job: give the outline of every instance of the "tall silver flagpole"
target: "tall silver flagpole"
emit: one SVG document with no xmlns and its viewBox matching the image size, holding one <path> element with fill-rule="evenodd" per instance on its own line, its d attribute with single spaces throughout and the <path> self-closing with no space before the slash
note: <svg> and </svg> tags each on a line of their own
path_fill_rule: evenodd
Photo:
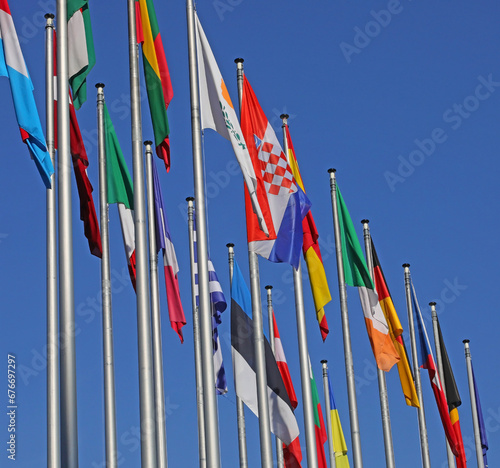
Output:
<svg viewBox="0 0 500 468">
<path fill-rule="evenodd" d="M 347 297 L 341 245 L 341 237 L 338 213 L 335 169 L 329 169 L 331 198 L 334 226 L 337 265 L 340 302 L 344 347 L 346 374 L 346 378 L 348 390 L 348 396 L 353 458 L 355 468 L 362 468 L 363 464 L 362 459 L 361 445 L 355 385 L 355 380 L 353 360 L 348 316 Z"/>
<path fill-rule="evenodd" d="M 268 319 L 269 331 L 269 339 L 271 348 L 274 355 L 275 355 L 275 342 L 273 317 L 272 294 L 272 286 L 268 284 L 265 288 L 267 292 Z M 276 452 L 277 468 L 284 468 L 283 445 L 282 441 L 276 436 L 275 438 L 276 448 Z"/>
<path fill-rule="evenodd" d="M 57 228 L 56 213 L 56 191 L 55 184 L 56 176 L 54 173 L 51 177 L 51 188 L 46 191 L 46 210 L 47 290 L 47 468 L 60 468 L 60 449 L 59 374 L 58 318 L 57 297 L 57 243 L 56 232 Z M 54 15 L 49 13 L 45 15 L 46 21 L 46 137 L 47 147 L 54 167 L 56 169 L 54 139 L 54 71 L 53 48 Z"/>
<path fill-rule="evenodd" d="M 239 464 L 240 468 L 248 468 L 248 463 L 246 439 L 245 417 L 244 410 L 244 404 L 240 397 L 236 396 L 237 418 L 238 437 L 239 453 Z M 233 272 L 234 266 L 234 244 L 228 242 L 227 246 L 228 250 L 228 257 L 230 276 L 230 284 L 232 289 Z"/>
<path fill-rule="evenodd" d="M 197 397 L 198 427 L 199 451 L 199 456 L 200 468 L 206 468 L 206 449 L 205 426 L 205 421 L 203 395 L 203 387 L 202 364 L 200 334 L 199 311 L 196 302 L 196 293 L 194 239 L 194 197 L 189 197 L 185 200 L 188 202 L 188 221 L 189 243 L 190 256 L 191 276 L 192 307 L 193 313 L 193 338 L 194 344 L 195 366 L 196 387 Z"/>
<path fill-rule="evenodd" d="M 432 316 L 434 337 L 436 352 L 436 357 L 439 375 L 444 393 L 446 396 L 446 385 L 444 377 L 444 373 L 442 357 L 438 329 L 438 320 L 436 310 L 436 302 L 430 302 L 431 312 Z M 449 468 L 455 468 L 455 462 L 453 453 L 446 437 L 445 436 L 445 441 L 447 450 L 447 454 L 448 464 Z"/>
<path fill-rule="evenodd" d="M 152 164 L 154 164 L 151 145 L 153 141 L 144 141 L 145 150 L 147 193 L 148 226 L 149 238 L 150 280 L 151 302 L 152 338 L 153 354 L 154 388 L 155 408 L 155 420 L 157 455 L 157 468 L 165 468 L 168 466 L 167 451 L 164 385 L 161 320 L 159 291 L 158 280 L 158 253 L 156 241 L 153 171 Z"/>
<path fill-rule="evenodd" d="M 387 468 L 395 468 L 395 462 L 391 426 L 386 379 L 385 372 L 377 367 L 377 372 L 381 413 L 384 441 L 386 464 Z M 365 249 L 367 264 L 372 280 L 374 281 L 374 271 L 372 254 L 371 249 L 371 239 L 369 225 L 369 220 L 365 219 L 360 222 L 364 225 L 363 226 Z"/>
<path fill-rule="evenodd" d="M 473 423 L 475 442 L 477 465 L 478 468 L 485 468 L 482 448 L 477 406 L 473 375 L 471 357 L 470 348 L 469 344 L 471 340 L 466 339 L 463 340 L 467 370 L 471 408 Z"/>
<path fill-rule="evenodd" d="M 57 55 L 58 137 L 58 163 L 57 178 L 58 182 L 59 238 L 59 296 L 60 318 L 60 373 L 61 423 L 61 465 L 67 468 L 78 468 L 77 396 L 76 391 L 76 372 L 74 294 L 73 265 L 71 171 L 70 136 L 69 128 L 68 49 L 67 0 L 57 0 L 58 33 L 57 38 Z"/>
<path fill-rule="evenodd" d="M 260 295 L 260 290 L 259 267 L 257 254 L 250 249 L 250 245 L 248 245 L 249 268 L 250 274 L 250 286 L 252 305 L 252 315 L 254 331 L 255 360 L 256 370 L 259 423 L 261 458 L 262 468 L 273 468 L 269 408 L 268 404 L 267 381 L 263 328 L 262 307 Z M 237 77 L 238 91 L 240 106 L 240 115 L 243 89 L 243 59 L 239 58 L 234 60 L 237 65 Z"/>
<path fill-rule="evenodd" d="M 107 183 L 104 114 L 104 84 L 96 83 L 97 94 L 98 139 L 99 151 L 99 190 L 100 212 L 100 230 L 102 246 L 101 271 L 102 314 L 103 342 L 104 388 L 105 420 L 105 442 L 106 468 L 117 468 L 117 446 L 115 396 L 114 363 L 113 338 L 112 305 L 112 293 L 110 271 L 108 222 Z"/>
<path fill-rule="evenodd" d="M 423 468 L 430 468 L 430 458 L 428 440 L 424 408 L 419 365 L 418 363 L 416 339 L 413 316 L 413 310 L 411 296 L 411 283 L 409 266 L 409 263 L 403 264 L 404 272 L 406 298 L 408 314 L 408 319 L 410 336 L 412 353 L 412 360 L 415 382 L 415 386 L 420 405 L 418 409 L 418 413 L 419 431 L 421 447 L 422 462 Z"/>
<path fill-rule="evenodd" d="M 196 303 L 195 257 L 194 244 L 194 197 L 185 198 L 188 203 L 188 225 L 191 277 L 191 289 L 193 320 L 193 333 L 195 366 L 196 391 L 197 399 L 198 429 L 199 460 L 200 468 L 206 468 L 206 451 L 205 422 L 203 396 L 203 389 L 202 364 L 200 337 L 200 329 L 198 307 Z"/>
<path fill-rule="evenodd" d="M 306 326 L 303 293 L 303 288 L 300 258 L 299 265 L 297 270 L 292 267 L 293 273 L 296 314 L 297 332 L 299 351 L 299 359 L 301 375 L 301 383 L 304 418 L 308 467 L 312 468 L 316 468 L 318 464 L 315 435 L 315 427 L 312 397 L 311 382 L 309 372 L 310 363 L 309 358 Z M 288 144 L 286 136 L 287 114 L 282 114 L 280 117 L 283 122 L 282 126 L 284 147 L 285 154 L 288 161 Z"/>
<path fill-rule="evenodd" d="M 212 316 L 209 290 L 207 234 L 206 217 L 205 186 L 203 171 L 199 94 L 196 53 L 195 22 L 193 0 L 187 0 L 186 7 L 188 34 L 189 67 L 190 87 L 193 160 L 195 198 L 197 203 L 196 209 L 197 251 L 199 287 L 199 311 L 202 361 L 203 388 L 205 419 L 205 432 L 207 455 L 207 467 L 216 468 L 220 466 L 219 433 L 215 387 L 213 358 L 212 329 Z"/>
<path fill-rule="evenodd" d="M 147 236 L 146 228 L 147 224 L 145 202 L 144 173 L 142 153 L 142 130 L 140 100 L 138 59 L 138 48 L 136 36 L 136 29 L 135 0 L 128 0 L 129 61 L 130 68 L 131 123 L 133 170 L 134 200 L 134 216 L 136 251 L 137 331 L 138 335 L 139 387 L 141 442 L 141 457 L 142 467 L 155 467 L 157 462 L 156 449 L 153 365 L 149 290 Z"/>
<path fill-rule="evenodd" d="M 335 453 L 333 445 L 332 425 L 331 418 L 331 414 L 330 395 L 328 381 L 328 373 L 327 360 L 321 360 L 322 365 L 323 383 L 325 399 L 325 407 L 327 426 L 328 444 L 329 450 L 330 468 L 335 468 L 336 466 Z"/>
</svg>

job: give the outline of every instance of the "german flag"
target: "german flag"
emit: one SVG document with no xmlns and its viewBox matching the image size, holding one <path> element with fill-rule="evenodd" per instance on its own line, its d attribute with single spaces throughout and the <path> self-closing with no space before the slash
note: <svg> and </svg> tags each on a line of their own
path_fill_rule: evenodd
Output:
<svg viewBox="0 0 500 468">
<path fill-rule="evenodd" d="M 311 211 L 309 211 L 304 219 L 302 223 L 303 233 L 303 253 L 307 266 L 315 307 L 317 318 L 323 341 L 325 340 L 329 330 L 324 310 L 324 306 L 331 301 L 331 296 L 328 285 L 322 259 L 318 241 L 319 235 Z M 297 183 L 305 193 L 304 185 L 302 180 L 295 154 L 288 126 L 286 126 L 286 134 L 288 149 L 288 159 L 294 177 Z"/>
<path fill-rule="evenodd" d="M 461 405 L 461 400 L 451 366 L 446 348 L 444 343 L 439 321 L 437 319 L 437 325 L 440 351 L 443 370 L 443 378 L 447 403 L 452 426 L 455 433 L 458 447 L 458 456 L 456 456 L 457 468 L 466 468 L 466 459 L 460 425 L 458 412 L 457 408 Z"/>
<path fill-rule="evenodd" d="M 390 336 L 399 355 L 400 359 L 397 365 L 403 392 L 407 405 L 415 407 L 419 407 L 419 402 L 415 387 L 414 380 L 408 357 L 402 335 L 403 331 L 402 327 L 394 306 L 384 275 L 372 240 L 371 241 L 371 248 L 374 272 L 374 281 L 381 308 L 386 318 L 389 329 Z"/>
</svg>

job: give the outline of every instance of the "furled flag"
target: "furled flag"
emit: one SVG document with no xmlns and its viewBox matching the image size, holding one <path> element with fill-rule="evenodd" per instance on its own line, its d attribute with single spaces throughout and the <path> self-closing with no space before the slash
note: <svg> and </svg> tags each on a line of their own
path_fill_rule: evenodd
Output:
<svg viewBox="0 0 500 468">
<path fill-rule="evenodd" d="M 316 447 L 318 464 L 318 468 L 327 468 L 326 456 L 325 454 L 324 445 L 327 440 L 327 435 L 317 388 L 312 369 L 310 359 L 309 357 L 309 373 L 312 396 L 313 410 L 314 414 L 315 432 Z"/>
<path fill-rule="evenodd" d="M 389 328 L 383 312 L 363 255 L 359 241 L 350 216 L 337 184 L 337 202 L 341 235 L 341 242 L 344 271 L 346 284 L 358 287 L 361 303 L 365 318 L 365 322 L 370 341 L 377 365 L 382 370 L 388 372 L 400 359 L 389 333 Z"/>
<path fill-rule="evenodd" d="M 257 385 L 254 348 L 254 329 L 252 320 L 245 311 L 251 310 L 251 300 L 250 293 L 237 263 L 235 261 L 232 286 L 231 313 L 231 342 L 236 393 L 258 418 Z M 288 445 L 299 435 L 298 426 L 288 394 L 269 343 L 264 337 L 265 356 L 268 392 L 268 400 L 271 431 L 284 443 Z"/>
<path fill-rule="evenodd" d="M 445 394 L 443 390 L 432 353 L 428 336 L 416 296 L 415 290 L 413 284 L 411 284 L 412 303 L 416 320 L 416 337 L 419 362 L 421 367 L 428 370 L 429 377 L 438 408 L 440 416 L 448 442 L 453 453 L 456 457 L 460 457 L 459 446 L 455 432 L 453 429 L 448 408 Z"/>
<path fill-rule="evenodd" d="M 163 45 L 153 4 L 153 0 L 136 0 L 137 42 L 142 44 L 142 50 L 144 73 L 153 128 L 157 156 L 163 160 L 168 173 L 170 167 L 170 160 L 169 125 L 167 115 L 167 109 L 173 96 L 173 91 Z"/>
<path fill-rule="evenodd" d="M 166 213 L 163 202 L 160 183 L 155 162 L 151 156 L 151 162 L 153 169 L 154 202 L 155 206 L 155 221 L 157 245 L 158 250 L 162 249 L 163 253 L 164 271 L 169 315 L 172 328 L 177 332 L 182 343 L 183 341 L 182 327 L 186 325 L 186 321 L 181 301 L 177 274 L 179 269 L 175 252 L 171 237 Z"/>
<path fill-rule="evenodd" d="M 48 152 L 33 93 L 33 85 L 25 63 L 7 0 L 0 0 L 0 75 L 9 78 L 13 101 L 22 140 L 27 145 L 31 155 L 46 187 L 51 188 L 51 176 L 54 172 L 52 161 Z"/>
<path fill-rule="evenodd" d="M 349 461 L 347 455 L 347 451 L 348 451 L 343 432 L 338 411 L 336 407 L 334 396 L 329 375 L 328 376 L 328 380 L 330 403 L 330 414 L 332 430 L 333 447 L 335 456 L 335 464 L 336 468 L 349 468 Z"/>
<path fill-rule="evenodd" d="M 274 312 L 273 310 L 274 349 L 275 349 L 274 355 L 289 398 L 293 409 L 297 408 L 298 402 L 293 385 L 281 340 Z M 285 464 L 285 468 L 300 468 L 300 463 L 302 460 L 302 455 L 299 438 L 297 436 L 290 445 L 283 444 L 283 452 Z"/>
<path fill-rule="evenodd" d="M 96 211 L 92 194 L 93 188 L 88 177 L 87 170 L 89 163 L 79 126 L 71 94 L 69 92 L 70 132 L 70 150 L 80 202 L 80 218 L 84 225 L 84 233 L 88 241 L 91 254 L 101 258 L 102 256 L 102 248 L 100 232 Z M 57 89 L 57 50 L 56 33 L 54 29 L 53 35 L 54 53 L 53 52 L 54 74 L 54 89 Z M 54 110 L 55 148 L 58 149 L 57 127 L 57 93 L 54 93 Z"/>
<path fill-rule="evenodd" d="M 476 407 L 478 417 L 480 437 L 483 455 L 484 464 L 485 468 L 488 468 L 487 453 L 489 446 L 488 447 L 487 433 L 484 422 L 482 410 L 476 380 L 474 375 L 474 371 L 472 367 L 472 361 L 471 366 L 473 379 Z"/>
<path fill-rule="evenodd" d="M 371 244 L 372 259 L 373 263 L 375 288 L 377 292 L 380 305 L 384 313 L 389 329 L 389 333 L 400 358 L 397 364 L 401 385 L 407 406 L 419 407 L 419 402 L 415 387 L 414 380 L 402 334 L 403 330 L 393 303 L 375 248 L 372 239 Z"/>
<path fill-rule="evenodd" d="M 269 234 L 267 235 L 260 229 L 257 217 L 252 210 L 248 193 L 246 193 L 247 234 L 250 250 L 273 262 L 282 262 L 289 263 L 297 270 L 300 260 L 300 253 L 303 243 L 303 235 L 302 222 L 310 208 L 310 203 L 305 194 L 295 180 L 287 157 L 284 153 L 272 128 L 258 102 L 248 80 L 244 77 L 241 117 L 241 126 L 249 151 L 258 181 L 257 190 L 257 198 L 262 211 Z"/>
<path fill-rule="evenodd" d="M 218 330 L 218 326 L 222 323 L 222 318 L 221 314 L 227 309 L 227 303 L 212 262 L 208 257 L 209 290 L 210 292 L 210 298 L 212 310 L 212 334 L 213 356 L 215 379 L 215 386 L 217 394 L 221 395 L 227 393 L 227 384 Z M 193 227 L 194 249 L 195 293 L 197 307 L 199 307 L 198 265 L 197 258 L 196 235 L 196 225 L 193 211 Z"/>
<path fill-rule="evenodd" d="M 136 283 L 135 233 L 134 218 L 134 200 L 132 179 L 129 172 L 112 122 L 105 102 L 104 102 L 104 116 L 105 136 L 107 180 L 107 204 L 117 203 L 121 224 L 125 250 L 130 277 L 135 291 Z"/>
<path fill-rule="evenodd" d="M 258 219 L 259 224 L 264 233 L 268 233 L 256 193 L 257 187 L 257 179 L 238 119 L 226 86 L 221 74 L 214 56 L 197 15 L 196 16 L 196 35 L 198 72 L 200 95 L 201 125 L 203 129 L 208 128 L 212 129 L 230 141 L 241 169 L 252 203 L 252 207 Z"/>
<path fill-rule="evenodd" d="M 303 254 L 306 261 L 309 276 L 318 323 L 323 341 L 325 340 L 329 330 L 324 310 L 324 306 L 331 301 L 331 295 L 329 290 L 318 241 L 319 236 L 312 213 L 310 210 L 302 222 L 303 232 Z M 293 175 L 297 183 L 305 193 L 304 185 L 301 176 L 289 130 L 288 124 L 286 127 L 286 135 L 288 150 L 288 158 Z"/>
<path fill-rule="evenodd" d="M 68 29 L 68 61 L 69 82 L 72 89 L 75 108 L 78 110 L 87 99 L 86 84 L 86 77 L 95 64 L 95 54 L 88 3 L 88 0 L 67 0 Z"/>
<path fill-rule="evenodd" d="M 447 351 L 444 342 L 439 321 L 436 316 L 441 358 L 443 369 L 443 377 L 447 404 L 452 426 L 455 433 L 457 443 L 460 456 L 456 458 L 457 464 L 457 468 L 466 468 L 466 459 L 459 419 L 458 408 L 461 404 L 461 400 L 453 373 Z"/>
</svg>

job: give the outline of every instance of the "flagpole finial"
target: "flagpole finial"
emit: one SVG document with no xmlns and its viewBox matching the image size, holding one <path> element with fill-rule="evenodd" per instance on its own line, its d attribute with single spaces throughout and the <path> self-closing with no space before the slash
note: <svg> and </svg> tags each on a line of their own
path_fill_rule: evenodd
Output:
<svg viewBox="0 0 500 468">
<path fill-rule="evenodd" d="M 237 58 L 233 61 L 239 66 L 240 63 L 241 65 L 244 61 L 244 59 L 242 58 Z"/>
<path fill-rule="evenodd" d="M 103 83 L 96 83 L 95 86 L 98 91 L 98 93 L 103 93 L 103 90 L 105 86 Z"/>
<path fill-rule="evenodd" d="M 55 17 L 56 16 L 52 13 L 48 13 L 44 15 L 45 19 L 54 19 Z"/>
<path fill-rule="evenodd" d="M 324 359 L 320 361 L 322 364 L 326 364 L 328 361 L 325 359 Z"/>
<path fill-rule="evenodd" d="M 265 288 L 266 290 L 270 290 L 274 288 L 273 287 L 272 285 L 266 285 Z"/>
<path fill-rule="evenodd" d="M 463 341 L 464 344 L 468 344 L 470 341 L 471 340 L 465 339 Z"/>
<path fill-rule="evenodd" d="M 150 146 L 154 143 L 150 140 L 146 140 L 145 142 L 144 140 L 144 145 L 146 146 Z"/>
<path fill-rule="evenodd" d="M 436 306 L 436 302 L 429 302 L 429 306 L 434 307 L 432 306 Z"/>
<path fill-rule="evenodd" d="M 328 173 L 329 173 L 331 174 L 336 172 L 336 169 L 332 168 L 330 168 L 329 170 L 328 168 Z"/>
<path fill-rule="evenodd" d="M 410 266 L 410 264 L 409 263 L 405 263 L 401 266 L 404 268 L 409 268 Z"/>
<path fill-rule="evenodd" d="M 364 224 L 368 224 L 369 222 L 369 220 L 368 219 L 364 219 L 362 221 L 361 219 L 361 223 L 364 225 Z"/>
<path fill-rule="evenodd" d="M 285 120 L 289 118 L 289 115 L 284 113 L 285 114 L 281 114 L 280 117 L 280 119 Z"/>
<path fill-rule="evenodd" d="M 228 248 L 234 248 L 234 243 L 227 243 L 226 246 Z"/>
</svg>

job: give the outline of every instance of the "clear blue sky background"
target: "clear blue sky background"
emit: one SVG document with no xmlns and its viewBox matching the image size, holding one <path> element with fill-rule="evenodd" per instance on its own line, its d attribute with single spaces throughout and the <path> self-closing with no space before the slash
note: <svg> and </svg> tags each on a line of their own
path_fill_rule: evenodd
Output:
<svg viewBox="0 0 500 468">
<path fill-rule="evenodd" d="M 462 340 L 469 337 L 490 445 L 489 466 L 499 466 L 498 341 L 498 206 L 500 70 L 499 8 L 497 2 L 378 0 L 374 2 L 218 0 L 198 3 L 198 13 L 232 97 L 237 102 L 234 57 L 244 57 L 246 73 L 273 127 L 280 133 L 279 114 L 290 113 L 290 130 L 321 239 L 322 253 L 333 300 L 325 309 L 331 332 L 325 343 L 321 342 L 309 288 L 305 282 L 308 345 L 321 398 L 321 359 L 328 359 L 336 399 L 349 448 L 350 435 L 332 219 L 327 168 L 337 167 L 338 182 L 361 238 L 361 219 L 367 218 L 403 328 L 408 329 L 402 263 L 409 262 L 424 316 L 430 318 L 429 301 L 437 301 L 443 334 L 463 402 L 459 411 L 469 467 L 476 467 L 467 379 Z M 0 148 L 4 173 L 0 194 L 0 281 L 2 294 L 0 348 L 2 413 L 6 413 L 7 352 L 17 355 L 17 468 L 46 466 L 45 263 L 45 189 L 19 135 L 7 79 L 1 79 Z M 169 110 L 173 168 L 166 174 L 160 160 L 158 167 L 180 268 L 179 279 L 187 322 L 183 346 L 169 326 L 163 280 L 160 284 L 162 307 L 169 466 L 197 467 L 197 434 L 188 243 L 185 198 L 193 194 L 186 18 L 184 1 L 155 2 L 175 94 Z M 104 459 L 102 332 L 100 306 L 100 261 L 88 253 L 74 185 L 73 210 L 79 453 L 80 467 L 102 467 Z M 98 180 L 95 82 L 104 81 L 106 100 L 126 157 L 131 168 L 130 122 L 126 2 L 90 2 L 97 62 L 88 79 L 88 100 L 78 114 L 90 161 L 89 174 L 97 201 Z M 137 341 L 135 295 L 128 279 L 117 210 L 110 207 L 111 262 L 112 267 L 118 448 L 121 467 L 140 467 Z M 248 279 L 242 176 L 233 170 L 235 160 L 229 143 L 210 130 L 204 140 L 211 256 L 229 302 L 229 286 L 226 243 L 235 242 L 237 260 Z M 348 295 L 364 466 L 384 467 L 384 453 L 375 367 L 356 290 L 348 288 Z M 34 85 L 39 110 L 44 121 L 44 13 L 55 10 L 55 0 L 27 0 L 10 5 Z M 276 316 L 296 390 L 301 394 L 291 267 L 260 261 L 262 283 L 274 285 Z M 395 369 L 387 375 L 396 464 L 410 468 L 421 467 L 416 410 L 405 405 Z M 218 398 L 222 463 L 226 467 L 238 466 L 236 411 L 230 356 L 229 315 L 225 311 L 220 332 L 229 384 L 229 394 Z M 444 435 L 426 371 L 422 375 L 432 467 L 446 466 Z M 259 466 L 258 420 L 247 411 L 249 467 Z M 10 466 L 5 449 L 7 418 L 0 418 L 1 441 L 0 466 Z M 149 111 L 143 100 L 143 139 L 153 139 Z M 301 429 L 303 421 L 301 404 L 296 412 Z M 423 144 L 425 153 L 415 153 Z"/>
</svg>

